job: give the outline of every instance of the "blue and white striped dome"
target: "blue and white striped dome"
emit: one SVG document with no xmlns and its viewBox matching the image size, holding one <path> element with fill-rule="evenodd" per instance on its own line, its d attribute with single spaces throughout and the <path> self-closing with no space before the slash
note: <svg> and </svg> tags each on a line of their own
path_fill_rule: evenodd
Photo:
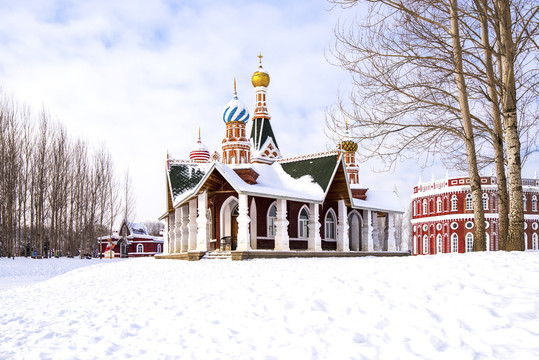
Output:
<svg viewBox="0 0 539 360">
<path fill-rule="evenodd" d="M 238 99 L 236 94 L 233 99 L 226 105 L 223 114 L 223 121 L 226 123 L 234 121 L 240 121 L 246 123 L 249 119 L 249 113 L 247 107 Z"/>
</svg>

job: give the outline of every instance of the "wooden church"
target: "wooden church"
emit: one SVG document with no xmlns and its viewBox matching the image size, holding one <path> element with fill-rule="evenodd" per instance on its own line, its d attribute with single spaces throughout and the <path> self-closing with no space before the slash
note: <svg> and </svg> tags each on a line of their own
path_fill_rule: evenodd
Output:
<svg viewBox="0 0 539 360">
<path fill-rule="evenodd" d="M 202 258 L 223 257 L 238 260 L 256 258 L 289 257 L 360 256 L 371 255 L 405 255 L 407 251 L 397 251 L 394 222 L 395 215 L 405 212 L 395 192 L 371 191 L 359 184 L 359 169 L 354 158 L 358 145 L 350 139 L 343 139 L 338 150 L 289 158 L 282 157 L 266 103 L 267 90 L 270 80 L 268 73 L 263 69 L 260 56 L 259 66 L 251 78 L 255 91 L 255 109 L 251 119 L 247 108 L 238 98 L 234 83 L 234 97 L 224 108 L 225 137 L 222 142 L 222 152 L 211 155 L 200 139 L 189 154 L 189 160 L 176 160 L 167 155 L 166 168 L 166 210 L 159 219 L 165 222 L 163 254 L 155 257 L 197 260 Z M 247 124 L 250 123 L 250 137 L 247 136 Z"/>
</svg>

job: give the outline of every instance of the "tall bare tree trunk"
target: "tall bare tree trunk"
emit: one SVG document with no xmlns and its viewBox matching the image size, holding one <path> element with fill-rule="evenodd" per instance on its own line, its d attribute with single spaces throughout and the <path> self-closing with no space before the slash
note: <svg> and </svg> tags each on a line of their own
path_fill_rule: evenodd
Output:
<svg viewBox="0 0 539 360">
<path fill-rule="evenodd" d="M 506 251 L 522 251 L 525 249 L 524 238 L 524 217 L 520 151 L 521 149 L 519 134 L 517 115 L 517 98 L 514 71 L 515 51 L 512 36 L 512 24 L 510 4 L 509 0 L 495 0 L 495 6 L 497 15 L 499 31 L 499 49 L 501 57 L 501 63 L 502 101 L 501 101 L 506 147 L 508 177 L 509 199 L 509 224 Z"/>
<path fill-rule="evenodd" d="M 466 83 L 463 70 L 462 48 L 460 43 L 458 1 L 456 0 L 450 0 L 450 10 L 453 53 L 453 57 L 455 69 L 455 75 L 459 96 L 459 101 L 462 117 L 463 127 L 464 131 L 469 175 L 474 208 L 474 236 L 473 251 L 485 251 L 485 218 L 482 203 L 482 195 L 480 178 L 478 169 L 472 122 L 470 113 Z"/>
<path fill-rule="evenodd" d="M 489 37 L 488 4 L 486 0 L 476 1 L 476 6 L 479 11 L 481 24 L 481 37 L 485 61 L 485 67 L 487 78 L 487 84 L 493 120 L 493 132 L 492 136 L 493 140 L 494 158 L 496 170 L 497 186 L 498 213 L 499 217 L 498 238 L 500 250 L 505 250 L 509 225 L 507 180 L 505 173 L 505 166 L 504 145 L 502 122 L 500 111 L 498 94 L 496 88 L 495 72 L 493 62 L 493 50 L 491 46 Z"/>
</svg>

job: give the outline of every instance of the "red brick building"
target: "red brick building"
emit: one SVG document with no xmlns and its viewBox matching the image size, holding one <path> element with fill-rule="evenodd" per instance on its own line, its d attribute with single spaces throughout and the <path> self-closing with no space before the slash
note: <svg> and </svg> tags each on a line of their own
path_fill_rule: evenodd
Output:
<svg viewBox="0 0 539 360">
<path fill-rule="evenodd" d="M 149 235 L 147 229 L 143 224 L 124 222 L 121 227 L 119 232 L 115 232 L 112 236 L 106 236 L 98 238 L 100 252 L 104 257 L 109 258 L 147 257 L 163 253 L 163 237 Z"/>
<path fill-rule="evenodd" d="M 422 183 L 415 186 L 412 201 L 413 254 L 417 255 L 456 252 L 463 253 L 471 250 L 473 245 L 474 225 L 473 205 L 469 177 L 456 177 Z M 539 179 L 523 179 L 523 183 L 525 222 L 525 239 L 526 249 L 538 250 L 539 224 L 539 210 L 538 206 L 539 192 Z M 486 245 L 487 251 L 494 251 L 499 249 L 498 229 L 498 210 L 496 177 L 481 177 L 482 196 L 486 222 Z"/>
</svg>

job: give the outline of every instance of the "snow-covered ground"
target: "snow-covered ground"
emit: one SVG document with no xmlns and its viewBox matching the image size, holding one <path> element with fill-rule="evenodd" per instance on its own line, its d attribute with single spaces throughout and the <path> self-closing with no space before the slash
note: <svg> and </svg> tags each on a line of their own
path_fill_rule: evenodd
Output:
<svg viewBox="0 0 539 360">
<path fill-rule="evenodd" d="M 0 359 L 85 359 L 120 358 L 167 359 L 402 359 L 415 358 L 438 359 L 529 359 L 539 357 L 539 252 L 513 253 L 494 252 L 477 254 L 452 254 L 403 258 L 286 259 L 236 262 L 221 260 L 190 262 L 173 260 L 133 259 L 121 261 L 65 259 L 56 260 L 0 259 Z M 13 278 L 25 284 L 15 287 Z"/>
</svg>

